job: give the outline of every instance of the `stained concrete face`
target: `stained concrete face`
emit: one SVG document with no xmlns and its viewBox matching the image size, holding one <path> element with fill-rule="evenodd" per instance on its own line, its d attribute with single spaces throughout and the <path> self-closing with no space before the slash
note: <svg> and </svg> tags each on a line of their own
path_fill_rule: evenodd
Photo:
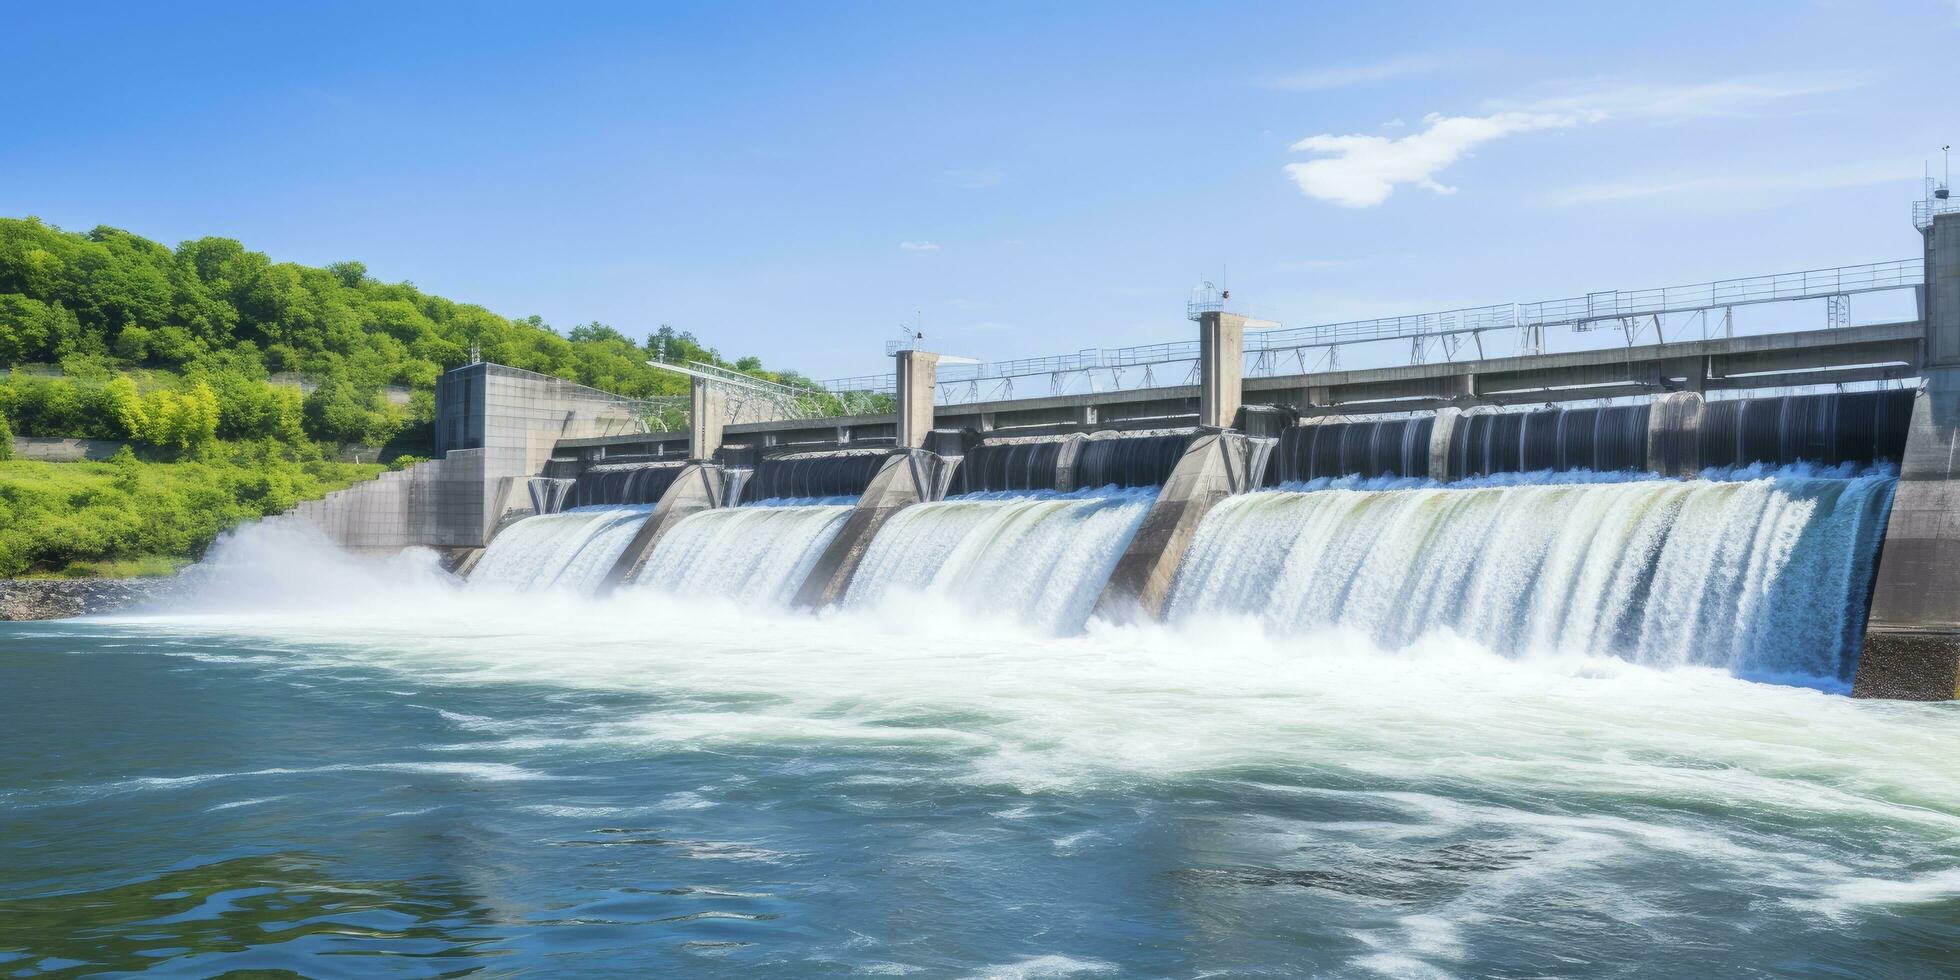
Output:
<svg viewBox="0 0 1960 980">
<path fill-rule="evenodd" d="M 1179 564 L 1209 510 L 1228 496 L 1254 489 L 1252 443 L 1244 434 L 1218 431 L 1194 437 L 1125 551 L 1097 603 L 1095 614 L 1116 621 L 1161 618 Z"/>
</svg>

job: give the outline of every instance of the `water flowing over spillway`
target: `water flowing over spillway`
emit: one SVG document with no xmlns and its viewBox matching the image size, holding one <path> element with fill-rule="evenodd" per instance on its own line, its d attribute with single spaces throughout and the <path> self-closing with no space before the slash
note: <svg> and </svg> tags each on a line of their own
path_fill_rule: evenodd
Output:
<svg viewBox="0 0 1960 980">
<path fill-rule="evenodd" d="M 740 507 L 704 511 L 685 518 L 661 537 L 636 580 L 639 587 L 681 596 L 728 600 L 745 604 L 787 604 L 854 508 L 846 502 L 794 503 L 767 501 Z"/>
<path fill-rule="evenodd" d="M 1108 577 L 1156 496 L 1154 489 L 1104 490 L 1066 493 L 978 494 L 910 507 L 894 516 L 873 541 L 844 599 L 847 606 L 869 606 L 906 592 L 937 594 L 1001 618 L 1018 618 L 1030 625 L 1060 631 L 1077 630 L 1085 623 Z"/>
<path fill-rule="evenodd" d="M 211 551 L 211 601 L 115 617 L 0 625 L 1 959 L 12 972 L 218 975 L 276 965 L 319 975 L 347 962 L 401 975 L 453 972 L 626 975 L 1627 977 L 1944 977 L 1960 936 L 1960 715 L 1951 704 L 1873 703 L 1696 667 L 1660 670 L 1608 656 L 1499 656 L 1512 629 L 1592 653 L 1628 652 L 1628 637 L 1696 664 L 1813 647 L 1864 570 L 1871 532 L 1890 481 L 1790 472 L 1771 479 L 1504 486 L 1260 493 L 1221 503 L 1186 571 L 1174 619 L 1043 636 L 1012 622 L 1038 597 L 1069 591 L 1079 617 L 1149 494 L 979 498 L 918 505 L 894 515 L 859 575 L 888 601 L 818 614 L 664 596 L 642 582 L 601 601 L 454 586 L 429 552 L 384 557 L 340 551 L 309 523 L 271 520 L 243 528 Z M 682 529 L 759 521 L 785 554 L 825 515 L 807 507 L 723 509 Z M 739 579 L 742 531 L 729 527 L 683 558 Z M 507 527 L 500 563 L 523 538 L 588 517 Z M 1191 612 L 1194 595 L 1219 612 L 1273 613 L 1270 623 Z M 1365 631 L 1418 639 L 1388 655 Z"/>
<path fill-rule="evenodd" d="M 520 520 L 497 535 L 469 576 L 470 587 L 533 591 L 552 588 L 587 594 L 594 592 L 652 511 L 652 506 L 582 508 Z"/>
<path fill-rule="evenodd" d="M 1690 664 L 1725 668 L 1742 676 L 1849 680 L 1859 644 L 1874 561 L 1895 480 L 1889 475 L 1819 476 L 1809 469 L 1791 468 L 1734 480 L 1592 482 L 1496 487 L 1261 492 L 1228 499 L 1207 516 L 1172 588 L 1170 615 L 1178 620 L 1211 614 L 1250 614 L 1285 632 L 1335 626 L 1355 627 L 1387 646 L 1405 645 L 1428 631 L 1451 630 L 1499 652 L 1612 653 L 1653 667 Z"/>
</svg>

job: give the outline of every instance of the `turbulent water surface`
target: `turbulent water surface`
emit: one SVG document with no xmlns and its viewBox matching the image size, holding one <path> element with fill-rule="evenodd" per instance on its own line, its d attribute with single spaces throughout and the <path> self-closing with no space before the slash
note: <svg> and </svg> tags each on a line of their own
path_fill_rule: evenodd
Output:
<svg viewBox="0 0 1960 980">
<path fill-rule="evenodd" d="M 1465 616 L 1410 633 L 1392 616 L 1269 615 L 1221 598 L 1164 626 L 1068 628 L 1040 609 L 974 608 L 916 587 L 816 617 L 632 588 L 598 601 L 559 589 L 523 594 L 455 587 L 426 558 L 373 563 L 316 550 L 290 527 L 232 541 L 213 570 L 212 598 L 155 616 L 0 627 L 0 972 L 158 969 L 188 975 L 287 970 L 309 975 L 576 973 L 731 976 L 1950 976 L 1960 941 L 1960 715 L 1952 704 L 1877 703 L 1732 676 L 1729 653 L 1648 659 L 1556 641 L 1530 657 L 1491 641 Z M 1838 513 L 1851 487 L 1831 498 L 1784 487 L 1814 513 Z M 1458 583 L 1417 591 L 1474 593 L 1513 611 L 1532 604 Z M 1593 522 L 1594 536 L 1643 534 L 1628 517 Z M 1560 549 L 1532 539 L 1505 545 L 1540 562 Z M 1028 543 L 1018 566 L 1038 575 L 1049 552 Z M 1560 581 L 1611 574 L 1575 557 Z M 1674 633 L 1691 651 L 1721 636 Z"/>
</svg>

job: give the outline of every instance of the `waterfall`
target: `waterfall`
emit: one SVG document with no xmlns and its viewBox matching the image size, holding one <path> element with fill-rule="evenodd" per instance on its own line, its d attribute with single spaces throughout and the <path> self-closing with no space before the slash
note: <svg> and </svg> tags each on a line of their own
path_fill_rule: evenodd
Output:
<svg viewBox="0 0 1960 980">
<path fill-rule="evenodd" d="M 652 511 L 651 506 L 581 508 L 519 520 L 496 536 L 469 577 L 470 586 L 527 591 L 556 588 L 583 593 L 593 593 Z"/>
<path fill-rule="evenodd" d="M 565 503 L 576 481 L 568 478 L 533 477 L 526 484 L 535 514 L 542 515 L 558 513 L 565 509 Z"/>
<path fill-rule="evenodd" d="M 1155 488 L 1024 494 L 984 493 L 912 506 L 894 515 L 873 540 L 843 602 L 850 606 L 867 606 L 906 593 L 931 593 L 992 614 L 1018 617 L 1037 626 L 1064 632 L 1080 629 L 1155 496 Z"/>
<path fill-rule="evenodd" d="M 1859 649 L 1872 574 L 1895 480 L 1889 471 L 1742 470 L 1734 480 L 1660 480 L 1378 490 L 1265 491 L 1227 499 L 1207 515 L 1173 585 L 1168 613 L 1174 620 L 1212 614 L 1253 615 L 1281 632 L 1339 626 L 1361 630 L 1388 647 L 1405 645 L 1427 632 L 1448 629 L 1508 655 L 1549 652 L 1610 653 L 1655 666 L 1690 664 L 1725 668 L 1741 676 L 1849 681 Z"/>
<path fill-rule="evenodd" d="M 809 500 L 768 500 L 738 507 L 709 510 L 688 516 L 661 536 L 636 581 L 640 587 L 676 595 L 757 604 L 788 604 L 853 509 L 849 498 L 828 498 L 815 503 Z"/>
</svg>

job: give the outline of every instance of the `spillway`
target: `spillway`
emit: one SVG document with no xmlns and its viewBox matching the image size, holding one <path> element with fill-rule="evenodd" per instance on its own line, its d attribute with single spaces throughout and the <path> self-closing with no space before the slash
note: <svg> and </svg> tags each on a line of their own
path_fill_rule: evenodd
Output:
<svg viewBox="0 0 1960 980">
<path fill-rule="evenodd" d="M 1155 497 L 1155 489 L 1104 489 L 1066 493 L 981 493 L 913 506 L 895 515 L 874 539 L 844 599 L 846 606 L 870 606 L 904 594 L 929 594 L 1058 633 L 1081 629 L 1110 574 Z"/>
<path fill-rule="evenodd" d="M 686 517 L 660 538 L 638 578 L 636 587 L 689 597 L 727 600 L 743 604 L 787 604 L 852 511 L 850 498 L 826 498 L 819 501 L 771 499 L 738 507 L 708 510 Z"/>
<path fill-rule="evenodd" d="M 469 576 L 470 587 L 530 591 L 552 588 L 592 594 L 651 513 L 652 506 L 604 506 L 584 508 L 527 518 L 514 523 L 495 538 Z"/>
<path fill-rule="evenodd" d="M 1405 646 L 1426 632 L 1450 630 L 1504 654 L 1609 653 L 1653 666 L 1696 665 L 1723 668 L 1744 677 L 1848 682 L 1856 665 L 1873 568 L 1896 478 L 1883 469 L 1850 476 L 1803 466 L 1743 473 L 1731 480 L 1646 480 L 1456 488 L 1265 491 L 1228 499 L 1207 515 L 1173 585 L 1167 614 L 1176 621 L 1217 614 L 1255 616 L 1283 634 L 1337 626 L 1357 629 L 1387 647 Z"/>
</svg>

